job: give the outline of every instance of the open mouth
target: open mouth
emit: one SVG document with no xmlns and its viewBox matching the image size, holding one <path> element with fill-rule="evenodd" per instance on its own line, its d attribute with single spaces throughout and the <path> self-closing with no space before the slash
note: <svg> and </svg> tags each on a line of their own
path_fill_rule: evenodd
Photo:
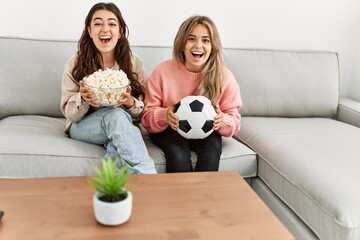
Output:
<svg viewBox="0 0 360 240">
<path fill-rule="evenodd" d="M 111 40 L 111 36 L 101 36 L 100 39 L 102 43 L 107 43 Z"/>
<path fill-rule="evenodd" d="M 193 57 L 197 58 L 201 58 L 204 54 L 205 53 L 199 52 L 192 52 Z"/>
</svg>

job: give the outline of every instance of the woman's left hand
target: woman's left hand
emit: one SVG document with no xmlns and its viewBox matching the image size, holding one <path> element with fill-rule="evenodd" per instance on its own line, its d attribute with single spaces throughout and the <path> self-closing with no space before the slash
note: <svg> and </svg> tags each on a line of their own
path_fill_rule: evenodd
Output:
<svg viewBox="0 0 360 240">
<path fill-rule="evenodd" d="M 114 105 L 114 107 L 118 107 L 122 105 L 126 108 L 128 109 L 132 107 L 135 103 L 135 101 L 131 94 L 131 86 L 128 86 L 124 92 L 122 94 L 120 99 L 118 99 L 118 104 Z"/>
<path fill-rule="evenodd" d="M 212 125 L 214 125 L 213 129 L 216 130 L 218 130 L 221 126 L 223 122 L 223 114 L 219 106 L 220 105 L 216 105 L 215 109 L 217 113 L 217 114 L 214 119 L 214 124 Z"/>
</svg>

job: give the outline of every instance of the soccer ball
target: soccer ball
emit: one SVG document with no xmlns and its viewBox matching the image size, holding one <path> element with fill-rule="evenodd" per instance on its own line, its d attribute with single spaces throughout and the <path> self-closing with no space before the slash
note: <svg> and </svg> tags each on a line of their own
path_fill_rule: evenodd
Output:
<svg viewBox="0 0 360 240">
<path fill-rule="evenodd" d="M 213 119 L 217 114 L 210 100 L 203 96 L 188 96 L 181 99 L 174 112 L 178 116 L 179 120 L 179 127 L 177 130 L 178 133 L 185 138 L 190 139 L 201 139 L 205 138 L 210 135 L 213 131 Z"/>
</svg>

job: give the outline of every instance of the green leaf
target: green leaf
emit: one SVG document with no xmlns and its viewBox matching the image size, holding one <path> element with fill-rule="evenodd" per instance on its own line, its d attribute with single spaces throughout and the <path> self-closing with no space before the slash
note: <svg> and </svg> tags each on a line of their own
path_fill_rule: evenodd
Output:
<svg viewBox="0 0 360 240">
<path fill-rule="evenodd" d="M 107 158 L 101 158 L 101 162 L 100 167 L 96 166 L 97 165 L 92 166 L 94 170 L 95 175 L 88 178 L 88 181 L 91 187 L 95 189 L 96 191 L 101 193 L 108 197 L 105 198 L 113 198 L 125 192 L 124 187 L 128 180 L 128 175 L 126 171 L 126 165 L 117 170 L 117 166 L 121 160 L 117 159 L 114 160 L 109 157 Z"/>
</svg>

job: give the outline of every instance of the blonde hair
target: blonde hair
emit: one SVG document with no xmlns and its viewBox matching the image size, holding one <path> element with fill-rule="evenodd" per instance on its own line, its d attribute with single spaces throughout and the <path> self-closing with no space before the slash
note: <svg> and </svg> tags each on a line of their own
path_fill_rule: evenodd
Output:
<svg viewBox="0 0 360 240">
<path fill-rule="evenodd" d="M 198 24 L 202 24 L 208 29 L 212 46 L 212 50 L 208 60 L 204 68 L 201 73 L 201 78 L 196 94 L 204 96 L 210 99 L 215 106 L 218 102 L 221 95 L 224 78 L 224 65 L 225 67 L 222 51 L 222 47 L 221 42 L 218 31 L 215 24 L 209 17 L 205 16 L 194 15 L 185 20 L 180 26 L 174 41 L 173 52 L 173 57 L 176 61 L 180 63 L 185 64 L 185 56 L 183 51 L 188 37 L 193 28 Z"/>
</svg>

